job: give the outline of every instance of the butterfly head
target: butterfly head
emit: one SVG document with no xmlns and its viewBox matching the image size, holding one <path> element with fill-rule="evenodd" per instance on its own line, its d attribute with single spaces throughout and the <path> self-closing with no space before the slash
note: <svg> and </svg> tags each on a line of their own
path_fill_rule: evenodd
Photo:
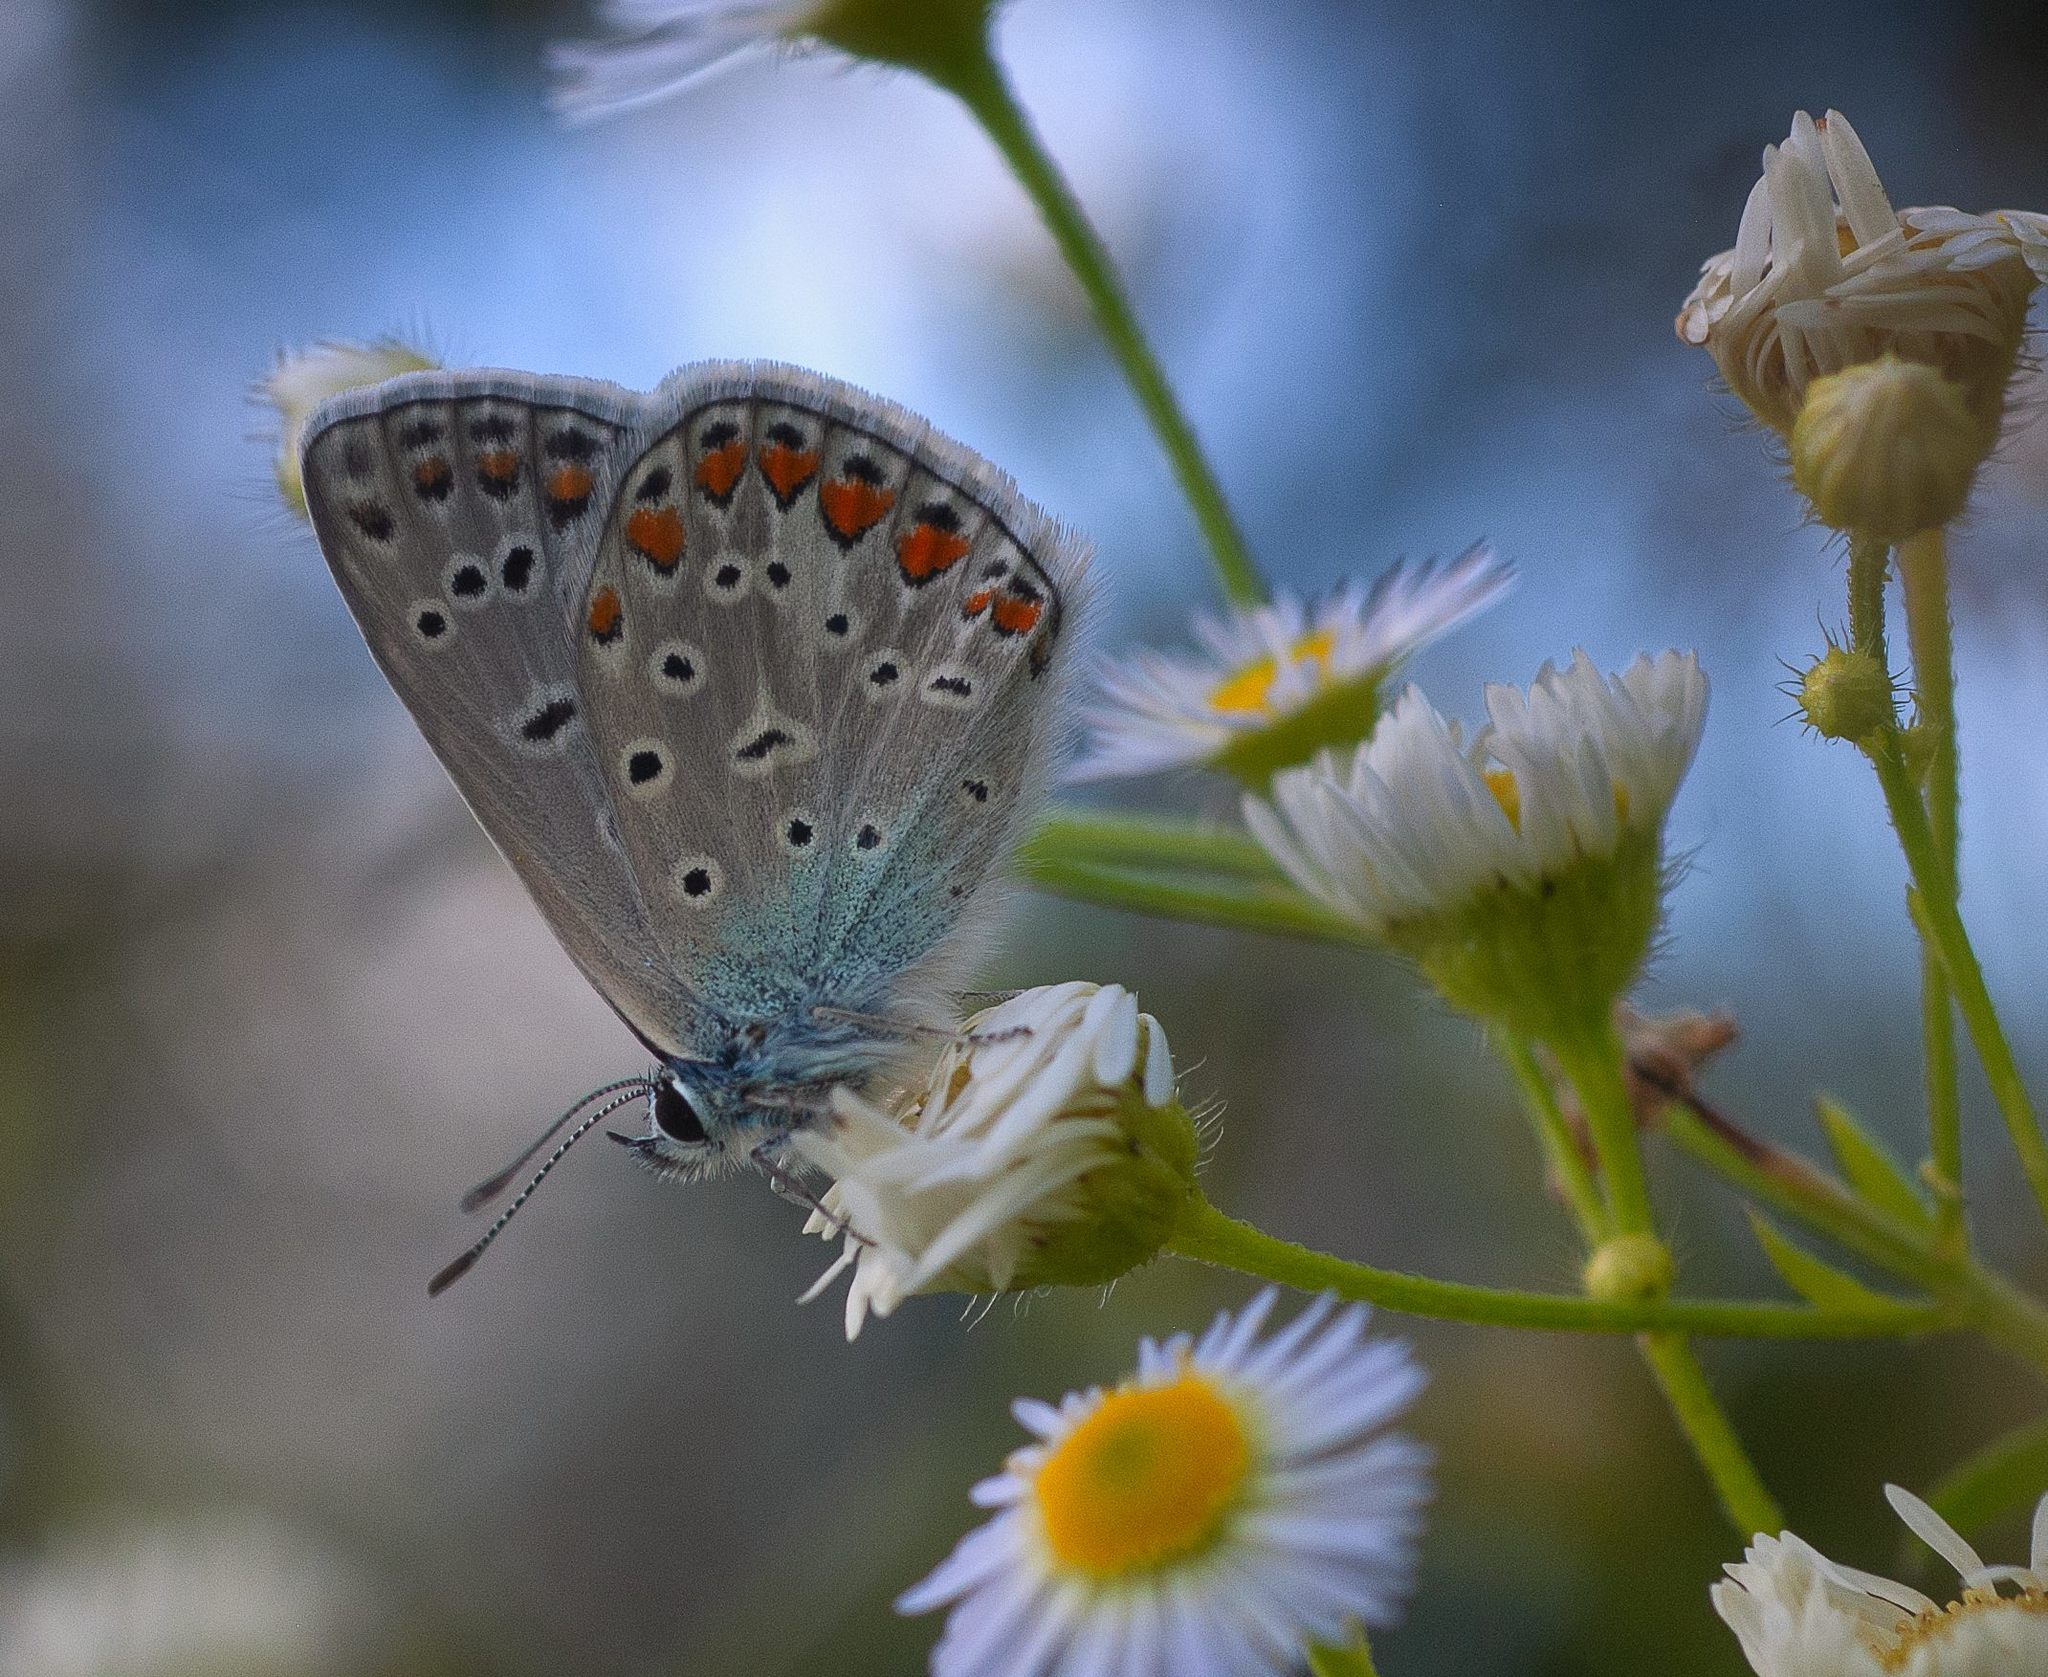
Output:
<svg viewBox="0 0 2048 1677">
<path fill-rule="evenodd" d="M 649 1072 L 645 1107 L 647 1130 L 642 1136 L 610 1132 L 613 1139 L 629 1149 L 642 1165 L 662 1176 L 688 1180 L 714 1174 L 732 1165 L 745 1162 L 747 1149 L 731 1089 L 708 1075 L 711 1067 L 662 1065 Z"/>
</svg>

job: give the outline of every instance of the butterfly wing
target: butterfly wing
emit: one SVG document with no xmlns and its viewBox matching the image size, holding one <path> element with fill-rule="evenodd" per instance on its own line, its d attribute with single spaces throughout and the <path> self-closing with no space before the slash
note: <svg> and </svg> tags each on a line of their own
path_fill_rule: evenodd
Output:
<svg viewBox="0 0 2048 1677">
<path fill-rule="evenodd" d="M 609 781 L 594 750 L 579 684 L 580 639 L 598 534 L 646 413 L 646 397 L 606 384 L 493 372 L 419 373 L 331 399 L 310 421 L 302 460 L 309 512 L 323 552 L 376 660 L 491 838 L 512 864 L 564 947 L 625 1021 L 655 1050 L 682 1053 L 707 1040 L 705 1010 L 668 956 L 619 837 Z"/>
<path fill-rule="evenodd" d="M 991 466 L 903 409 L 799 369 L 755 364 L 686 368 L 658 390 L 600 541 L 578 618 L 580 691 L 587 697 L 589 732 L 655 937 L 709 1005 L 730 1019 L 773 1019 L 816 1000 L 874 1013 L 916 1007 L 942 988 L 1048 775 L 1068 627 L 1080 603 L 1086 552 Z"/>
</svg>

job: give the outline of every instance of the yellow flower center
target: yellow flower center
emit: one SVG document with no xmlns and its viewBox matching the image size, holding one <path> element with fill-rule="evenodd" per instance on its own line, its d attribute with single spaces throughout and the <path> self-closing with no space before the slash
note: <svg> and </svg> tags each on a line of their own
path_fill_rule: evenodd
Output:
<svg viewBox="0 0 2048 1677">
<path fill-rule="evenodd" d="M 1213 1542 L 1244 1487 L 1251 1467 L 1251 1448 L 1239 1412 L 1205 1377 L 1185 1372 L 1168 1386 L 1116 1391 L 1053 1450 L 1034 1477 L 1033 1492 L 1052 1553 L 1064 1567 L 1098 1580 L 1160 1567 L 1204 1548 Z"/>
<path fill-rule="evenodd" d="M 1897 1640 L 1874 1650 L 1885 1672 L 1903 1672 L 1908 1669 L 1954 1673 L 1956 1677 L 1992 1677 L 2034 1667 L 2032 1659 L 2048 1656 L 2048 1592 L 2030 1587 L 2017 1596 L 2002 1596 L 1988 1589 L 1967 1590 L 1960 1601 L 1919 1614 L 1893 1633 Z M 1912 1663 L 1919 1654 L 1927 1656 L 1921 1664 Z"/>
<path fill-rule="evenodd" d="M 1240 668 L 1213 689 L 1210 698 L 1211 708 L 1236 715 L 1258 714 L 1266 709 L 1272 688 L 1279 674 L 1279 662 L 1271 655 L 1266 655 Z M 1289 666 L 1313 661 L 1319 679 L 1327 675 L 1328 660 L 1334 648 L 1334 633 L 1320 629 L 1297 640 L 1288 651 Z"/>
<path fill-rule="evenodd" d="M 1520 831 L 1521 803 L 1519 787 L 1511 770 L 1500 767 L 1484 770 L 1485 782 L 1515 829 Z"/>
</svg>

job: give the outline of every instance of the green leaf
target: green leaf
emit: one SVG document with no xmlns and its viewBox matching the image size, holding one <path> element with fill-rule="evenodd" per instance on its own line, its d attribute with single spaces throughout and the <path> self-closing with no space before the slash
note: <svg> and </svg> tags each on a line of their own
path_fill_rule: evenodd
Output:
<svg viewBox="0 0 2048 1677">
<path fill-rule="evenodd" d="M 2048 1487 L 2048 1417 L 2026 1425 L 2000 1439 L 1959 1465 L 1927 1497 L 1938 1513 L 1960 1531 L 1969 1532 L 2015 1510 L 2030 1508 Z"/>
<path fill-rule="evenodd" d="M 1313 1677 L 1378 1677 L 1363 1627 L 1354 1625 L 1350 1637 L 1341 1645 L 1312 1644 L 1308 1650 L 1308 1661 Z"/>
<path fill-rule="evenodd" d="M 1845 1108 L 1827 1096 L 1816 1097 L 1816 1111 L 1842 1172 L 1858 1195 L 1867 1203 L 1920 1230 L 1932 1227 L 1932 1213 L 1916 1191 L 1911 1179 L 1891 1155 Z"/>
<path fill-rule="evenodd" d="M 1827 1308 L 1860 1308 L 1881 1307 L 1898 1303 L 1800 1248 L 1780 1233 L 1753 1207 L 1748 1214 L 1757 1239 L 1780 1276 L 1797 1292 L 1812 1303 Z"/>
</svg>

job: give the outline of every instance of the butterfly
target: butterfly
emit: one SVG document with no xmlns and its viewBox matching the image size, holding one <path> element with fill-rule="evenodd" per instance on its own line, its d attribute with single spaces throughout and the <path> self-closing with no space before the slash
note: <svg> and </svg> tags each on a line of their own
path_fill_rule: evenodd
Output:
<svg viewBox="0 0 2048 1677">
<path fill-rule="evenodd" d="M 644 1098 L 646 1133 L 618 1138 L 657 1173 L 686 1180 L 753 1164 L 787 1187 L 777 1155 L 793 1129 L 828 1112 L 832 1088 L 881 1078 L 924 1036 L 951 1033 L 962 970 L 983 942 L 1009 853 L 1042 797 L 1062 735 L 1061 698 L 1086 577 L 1086 544 L 1022 497 L 1008 476 L 908 411 L 841 382 L 780 364 L 714 363 L 681 368 L 649 395 L 594 381 L 498 371 L 418 372 L 330 398 L 308 420 L 301 460 L 308 510 L 322 550 L 376 662 L 569 955 L 657 1062 L 650 1072 L 588 1095 L 466 1204 L 489 1197 L 591 1100 L 610 1098 L 564 1140 L 481 1241 L 434 1280 L 435 1292 L 466 1271 L 545 1173 L 603 1115 Z"/>
</svg>

